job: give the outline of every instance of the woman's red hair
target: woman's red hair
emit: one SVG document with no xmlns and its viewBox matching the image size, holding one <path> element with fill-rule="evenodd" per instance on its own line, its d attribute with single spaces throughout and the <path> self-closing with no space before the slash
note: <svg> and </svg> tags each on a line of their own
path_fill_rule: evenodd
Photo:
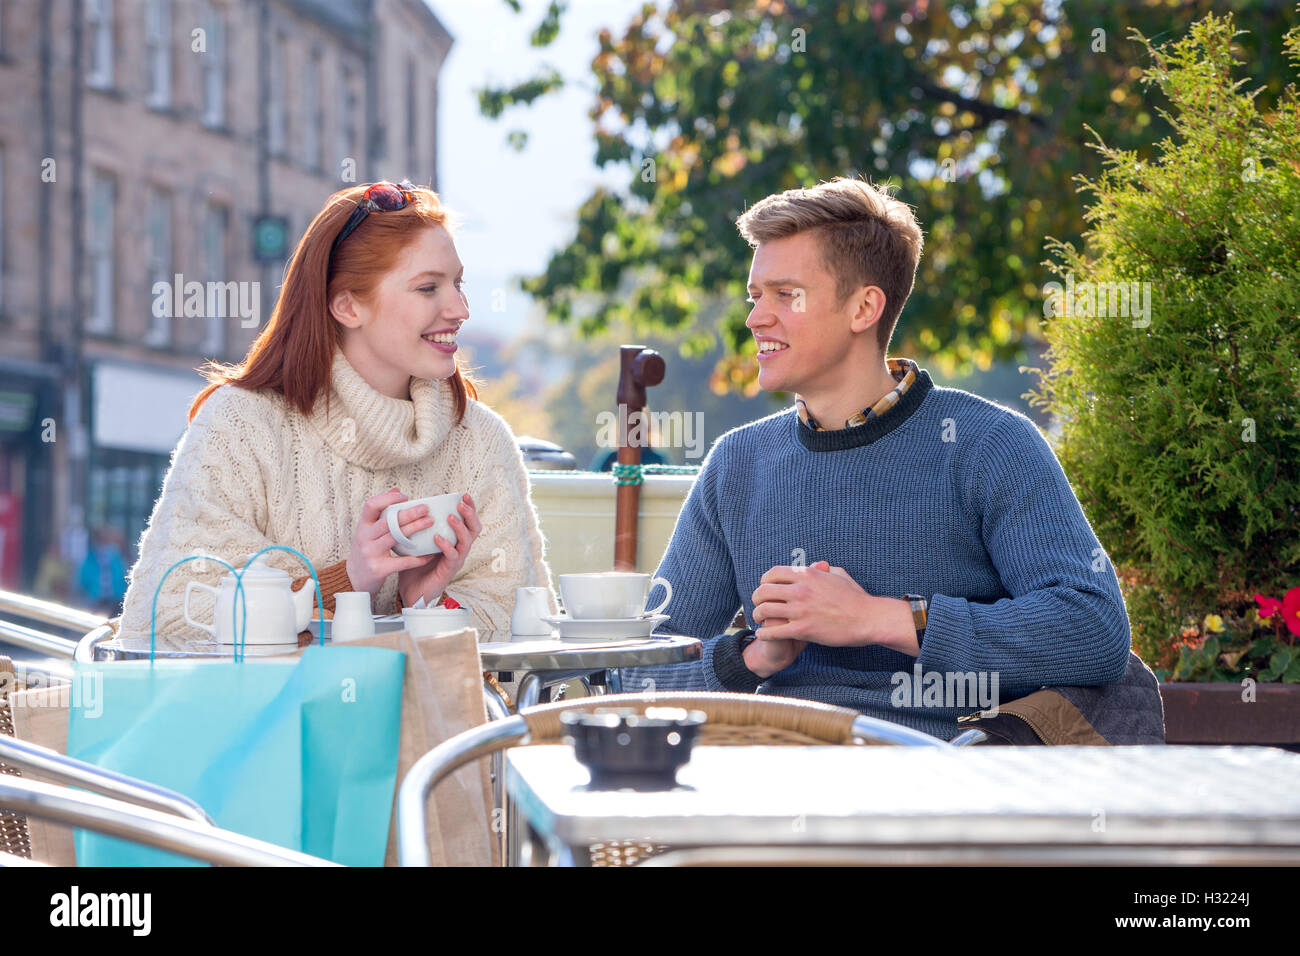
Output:
<svg viewBox="0 0 1300 956">
<path fill-rule="evenodd" d="M 229 384 L 249 389 L 268 388 L 275 390 L 304 415 L 309 415 L 322 391 L 328 400 L 333 356 L 341 337 L 341 327 L 329 311 L 329 302 L 338 292 L 349 291 L 364 301 L 370 297 L 384 274 L 394 267 L 401 254 L 421 229 L 448 226 L 448 214 L 435 192 L 418 186 L 413 192 L 415 200 L 402 209 L 370 213 L 339 248 L 331 267 L 330 248 L 368 186 L 358 185 L 335 192 L 308 227 L 290 261 L 282 291 L 268 323 L 255 340 L 242 363 L 230 365 L 209 361 L 200 371 L 210 383 L 196 396 L 189 411 L 189 422 L 216 388 Z M 472 381 L 458 366 L 449 380 L 455 396 L 456 422 L 461 422 L 469 399 L 479 397 Z"/>
</svg>

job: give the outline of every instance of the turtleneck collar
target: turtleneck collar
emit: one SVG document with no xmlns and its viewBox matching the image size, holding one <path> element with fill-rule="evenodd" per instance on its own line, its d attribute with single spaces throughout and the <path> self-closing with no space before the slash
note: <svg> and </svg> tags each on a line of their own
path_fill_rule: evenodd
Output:
<svg viewBox="0 0 1300 956">
<path fill-rule="evenodd" d="M 351 365 L 340 348 L 336 347 L 332 363 L 329 402 L 322 394 L 315 403 L 309 420 L 336 453 L 355 464 L 374 470 L 407 464 L 433 455 L 435 450 L 448 436 L 454 420 L 454 395 L 449 381 L 414 378 L 410 380 L 410 401 L 386 396 L 369 385 Z"/>
</svg>

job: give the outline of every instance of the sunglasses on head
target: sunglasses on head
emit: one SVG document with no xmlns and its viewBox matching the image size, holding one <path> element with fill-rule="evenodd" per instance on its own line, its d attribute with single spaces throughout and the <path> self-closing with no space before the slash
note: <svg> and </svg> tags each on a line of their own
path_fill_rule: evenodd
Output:
<svg viewBox="0 0 1300 956">
<path fill-rule="evenodd" d="M 373 184 L 366 189 L 361 200 L 354 210 L 332 245 L 330 255 L 332 259 L 340 244 L 357 228 L 371 211 L 392 211 L 400 209 L 415 201 L 414 191 L 417 187 L 407 179 L 399 183 L 381 182 Z"/>
</svg>

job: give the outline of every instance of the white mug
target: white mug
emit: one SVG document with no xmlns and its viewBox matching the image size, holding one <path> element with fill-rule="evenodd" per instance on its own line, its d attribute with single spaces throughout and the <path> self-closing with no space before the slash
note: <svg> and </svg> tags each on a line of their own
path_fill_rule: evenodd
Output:
<svg viewBox="0 0 1300 956">
<path fill-rule="evenodd" d="M 660 613 L 672 599 L 672 586 L 666 579 L 636 572 L 600 572 L 600 573 L 559 574 L 559 583 L 566 614 L 573 619 L 627 620 Z M 654 584 L 661 584 L 668 594 L 663 602 L 651 611 L 645 611 L 645 605 Z"/>
<path fill-rule="evenodd" d="M 545 587 L 517 587 L 516 592 L 516 599 L 511 621 L 511 635 L 528 636 L 550 636 L 553 627 L 543 619 L 551 614 L 549 589 Z"/>
<path fill-rule="evenodd" d="M 425 498 L 407 500 L 387 507 L 383 513 L 390 531 L 395 541 L 394 552 L 402 556 L 421 556 L 443 553 L 433 538 L 440 535 L 454 547 L 457 543 L 457 536 L 448 522 L 450 515 L 460 515 L 457 509 L 463 498 L 463 493 L 458 492 Z M 433 518 L 434 524 L 409 536 L 402 532 L 398 519 L 400 512 L 419 505 L 428 506 L 428 517 Z"/>
<path fill-rule="evenodd" d="M 330 629 L 330 643 L 340 643 L 373 636 L 375 632 L 374 620 L 371 611 L 371 596 L 369 592 L 335 592 L 335 610 Z"/>
<path fill-rule="evenodd" d="M 469 610 L 465 608 L 455 608 L 435 607 L 433 608 L 402 608 L 402 615 L 405 630 L 413 637 L 422 637 L 452 631 L 458 631 L 472 625 Z"/>
</svg>

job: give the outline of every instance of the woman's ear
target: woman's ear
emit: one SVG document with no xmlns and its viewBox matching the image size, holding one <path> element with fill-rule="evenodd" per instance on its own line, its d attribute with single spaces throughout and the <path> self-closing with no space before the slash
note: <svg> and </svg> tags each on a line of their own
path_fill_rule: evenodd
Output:
<svg viewBox="0 0 1300 956">
<path fill-rule="evenodd" d="M 363 316 L 359 314 L 357 302 L 350 291 L 340 291 L 330 301 L 330 312 L 336 320 L 346 327 L 351 328 L 360 328 L 363 323 Z"/>
</svg>

